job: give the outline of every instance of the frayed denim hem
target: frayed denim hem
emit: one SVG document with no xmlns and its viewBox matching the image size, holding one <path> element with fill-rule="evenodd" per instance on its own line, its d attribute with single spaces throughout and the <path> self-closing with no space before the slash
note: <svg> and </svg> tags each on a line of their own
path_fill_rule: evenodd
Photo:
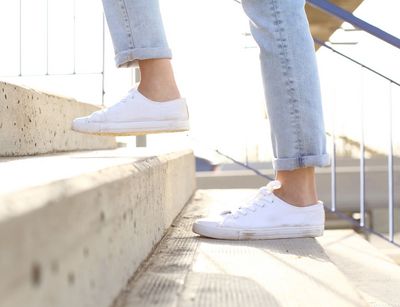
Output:
<svg viewBox="0 0 400 307">
<path fill-rule="evenodd" d="M 165 58 L 172 59 L 172 54 L 171 49 L 163 47 L 159 48 L 139 48 L 131 49 L 119 52 L 115 56 L 115 62 L 117 68 L 126 67 L 133 67 L 137 66 L 137 60 L 151 59 L 160 58 Z"/>
<path fill-rule="evenodd" d="M 278 171 L 279 170 L 293 170 L 298 168 L 309 167 L 322 167 L 330 165 L 330 154 L 324 154 L 322 155 L 302 156 L 295 158 L 274 158 L 272 162 L 274 170 Z"/>
</svg>

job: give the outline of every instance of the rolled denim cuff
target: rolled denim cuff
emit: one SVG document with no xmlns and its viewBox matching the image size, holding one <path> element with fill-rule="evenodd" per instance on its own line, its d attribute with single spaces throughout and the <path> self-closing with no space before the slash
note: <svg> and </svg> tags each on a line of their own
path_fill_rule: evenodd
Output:
<svg viewBox="0 0 400 307">
<path fill-rule="evenodd" d="M 115 63 L 118 68 L 123 67 L 128 67 L 137 66 L 137 60 L 153 59 L 158 58 L 163 58 L 172 59 L 172 54 L 171 49 L 163 47 L 159 48 L 136 48 L 123 51 L 119 52 L 115 55 Z"/>
<path fill-rule="evenodd" d="M 321 154 L 323 155 L 318 155 L 302 156 L 294 158 L 274 158 L 272 162 L 274 170 L 293 170 L 298 168 L 309 167 L 322 167 L 330 165 L 330 158 L 329 154 Z"/>
</svg>

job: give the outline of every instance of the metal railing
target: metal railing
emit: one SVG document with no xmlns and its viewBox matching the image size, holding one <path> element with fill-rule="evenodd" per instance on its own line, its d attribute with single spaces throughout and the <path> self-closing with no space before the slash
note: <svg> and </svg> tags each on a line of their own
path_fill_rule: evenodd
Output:
<svg viewBox="0 0 400 307">
<path fill-rule="evenodd" d="M 328 1 L 324 0 L 306 0 L 309 4 L 318 9 L 323 11 L 328 14 L 338 18 L 353 25 L 353 26 L 366 32 L 376 37 L 377 38 L 390 44 L 397 48 L 400 48 L 400 39 L 392 35 L 369 23 L 355 16 L 351 13 Z"/>
<path fill-rule="evenodd" d="M 24 72 L 23 57 L 23 50 L 26 44 L 23 38 L 27 35 L 32 35 L 31 32 L 25 34 L 23 25 L 24 21 L 24 5 L 30 0 L 17 0 L 17 6 L 14 0 L 9 0 L 14 6 L 18 20 L 19 30 L 17 34 L 18 48 L 17 54 L 18 60 L 18 67 L 15 69 L 16 73 L 9 74 L 2 72 L 0 66 L 0 77 L 4 80 L 8 80 L 11 78 L 38 78 L 47 77 L 51 78 L 72 76 L 70 77 L 81 77 L 98 76 L 101 78 L 99 85 L 92 89 L 93 94 L 90 94 L 91 97 L 96 97 L 94 100 L 103 106 L 105 105 L 105 94 L 113 91 L 110 89 L 106 88 L 106 80 L 111 74 L 110 69 L 106 69 L 106 34 L 106 20 L 103 12 L 101 9 L 101 16 L 95 17 L 100 20 L 98 31 L 95 35 L 101 36 L 101 42 L 99 41 L 101 48 L 96 49 L 96 56 L 101 58 L 101 64 L 97 65 L 98 69 L 94 68 L 90 70 L 80 70 L 76 60 L 84 61 L 88 58 L 78 58 L 77 51 L 78 46 L 77 37 L 77 33 L 82 30 L 82 25 L 77 25 L 77 13 L 79 13 L 77 6 L 77 0 L 69 0 L 72 7 L 71 16 L 67 16 L 72 19 L 72 31 L 73 35 L 72 40 L 72 65 L 67 69 L 71 72 L 52 72 L 49 61 L 50 47 L 51 38 L 49 34 L 50 25 L 49 18 L 51 14 L 49 8 L 51 3 L 59 5 L 55 0 L 41 0 L 35 3 L 43 8 L 43 14 L 45 18 L 44 24 L 45 26 L 41 35 L 45 36 L 43 49 L 45 54 L 45 61 L 43 69 L 44 73 L 28 73 Z M 130 74 L 130 83 L 133 84 L 139 82 L 140 76 L 136 67 Z M 135 137 L 137 147 L 141 147 L 146 146 L 146 135 Z M 62 56 L 57 55 L 57 61 L 63 61 Z M 93 5 L 97 5 L 101 6 L 101 2 L 93 2 Z M 3 2 L 2 5 L 6 6 L 8 2 Z M 111 44 L 107 48 L 112 49 Z M 101 97 L 99 100 L 97 97 Z"/>
<path fill-rule="evenodd" d="M 365 125 L 364 118 L 363 102 L 361 102 L 361 107 L 360 114 L 361 118 L 360 133 L 360 184 L 360 201 L 359 205 L 360 215 L 360 221 L 348 216 L 336 208 L 337 192 L 336 147 L 336 140 L 335 131 L 331 132 L 332 142 L 332 152 L 333 154 L 331 166 L 331 211 L 336 213 L 340 217 L 348 220 L 357 226 L 369 232 L 373 233 L 395 245 L 400 248 L 400 243 L 395 242 L 394 236 L 395 232 L 394 207 L 395 209 L 394 198 L 394 181 L 393 150 L 392 105 L 392 90 L 393 86 L 400 87 L 400 83 L 368 66 L 341 52 L 333 48 L 327 44 L 315 38 L 314 39 L 315 43 L 323 47 L 328 49 L 337 55 L 350 61 L 364 69 L 369 71 L 389 83 L 389 116 L 387 124 L 389 131 L 389 143 L 387 151 L 388 183 L 388 202 L 387 206 L 388 210 L 388 237 L 374 230 L 366 225 L 365 176 L 366 172 L 365 165 L 365 144 L 364 133 Z M 307 0 L 308 3 L 330 15 L 334 16 L 352 25 L 397 48 L 400 48 L 400 39 L 356 17 L 352 14 L 333 4 L 325 0 Z"/>
<path fill-rule="evenodd" d="M 365 200 L 365 145 L 363 136 L 364 126 L 365 122 L 361 121 L 360 160 L 360 222 L 348 216 L 336 208 L 336 202 L 337 196 L 336 189 L 336 137 L 334 131 L 332 133 L 332 152 L 333 154 L 331 168 L 331 206 L 330 210 L 345 219 L 349 220 L 354 224 L 389 241 L 400 248 L 400 244 L 394 241 L 394 183 L 392 127 L 392 118 L 390 117 L 387 124 L 390 128 L 390 142 L 387 154 L 388 176 L 388 192 L 389 238 L 373 230 L 366 226 L 365 217 L 366 213 Z M 324 0 L 306 0 L 309 4 L 327 13 L 351 24 L 358 28 L 395 47 L 400 49 L 400 40 L 394 36 L 356 17 L 352 14 L 329 2 Z M 60 74 L 50 73 L 48 59 L 47 60 L 46 73 L 37 76 L 81 75 L 84 74 L 96 74 L 101 75 L 101 90 L 102 102 L 104 105 L 105 83 L 105 69 L 104 65 L 105 61 L 105 19 L 103 14 L 102 25 L 103 47 L 101 51 L 102 63 L 102 67 L 100 71 L 86 72 L 77 72 L 76 67 L 76 58 L 74 53 L 74 67 L 71 73 Z M 394 80 L 335 49 L 325 43 L 315 39 L 315 42 L 325 48 L 365 69 L 370 71 L 386 81 L 390 84 L 390 92 L 393 86 L 400 87 L 400 84 Z M 20 25 L 19 40 L 19 74 L 11 76 L 16 77 L 28 76 L 23 73 L 22 64 L 22 48 L 23 44 L 22 19 L 22 11 L 23 1 L 19 0 L 19 21 Z M 49 0 L 43 0 L 46 4 L 46 30 L 48 32 L 49 18 Z M 74 45 L 76 41 L 76 26 L 74 17 L 73 21 L 74 32 Z M 48 56 L 49 37 L 47 32 L 46 37 L 46 51 Z M 73 7 L 74 16 L 76 12 L 76 0 L 72 0 L 74 4 Z M 392 109 L 392 95 L 390 94 L 389 108 Z M 221 154 L 237 163 L 237 161 L 226 155 L 218 151 Z M 238 0 L 233 1 L 239 2 Z"/>
<path fill-rule="evenodd" d="M 45 25 L 45 45 L 44 47 L 46 56 L 45 71 L 44 73 L 24 73 L 23 60 L 24 36 L 25 36 L 23 24 L 23 16 L 24 0 L 18 0 L 18 19 L 19 27 L 18 40 L 19 48 L 18 61 L 19 65 L 18 69 L 18 73 L 6 74 L 0 71 L 0 75 L 2 78 L 25 77 L 48 77 L 71 76 L 97 75 L 101 77 L 101 84 L 99 89 L 101 92 L 101 104 L 104 105 L 105 87 L 105 34 L 106 32 L 105 17 L 102 13 L 102 22 L 101 29 L 99 26 L 99 31 L 101 31 L 102 39 L 102 47 L 99 51 L 101 58 L 101 67 L 95 71 L 77 71 L 77 57 L 76 53 L 77 43 L 77 31 L 79 31 L 76 24 L 77 2 L 76 0 L 71 0 L 72 4 L 73 16 L 72 15 L 73 29 L 73 63 L 71 68 L 71 72 L 59 73 L 51 72 L 49 61 L 49 44 L 50 40 L 49 33 L 49 0 L 42 0 L 42 4 L 44 5 Z"/>
</svg>

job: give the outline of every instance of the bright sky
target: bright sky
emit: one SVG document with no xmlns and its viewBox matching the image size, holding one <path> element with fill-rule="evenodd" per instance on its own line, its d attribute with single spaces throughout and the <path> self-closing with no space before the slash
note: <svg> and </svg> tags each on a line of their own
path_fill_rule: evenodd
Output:
<svg viewBox="0 0 400 307">
<path fill-rule="evenodd" d="M 182 93 L 188 100 L 191 116 L 192 130 L 191 135 L 204 145 L 195 147 L 217 147 L 242 160 L 246 158 L 266 160 L 271 157 L 268 124 L 265 118 L 264 100 L 258 62 L 258 50 L 251 38 L 242 34 L 248 32 L 248 21 L 240 6 L 232 0 L 160 0 L 168 39 L 174 54 L 173 62 L 177 80 Z M 75 1 L 71 0 L 49 0 L 49 29 L 46 33 L 46 0 L 22 0 L 22 74 L 65 73 L 73 73 L 75 57 L 75 71 L 81 73 L 99 72 L 102 68 L 102 8 L 100 0 Z M 353 84 L 360 78 L 350 72 L 355 70 L 350 66 L 348 71 L 335 74 L 336 79 L 332 83 L 332 73 L 338 66 L 334 56 L 319 50 L 318 55 L 325 98 L 325 108 L 329 111 L 334 105 L 337 113 L 352 109 L 356 112 L 356 105 L 346 102 L 357 99 Z M 20 83 L 97 104 L 101 102 L 101 77 L 97 74 L 65 77 L 8 79 L 13 82 Z M 384 44 L 379 45 L 379 56 L 376 47 L 368 36 L 353 32 L 339 31 L 332 37 L 332 41 L 358 41 L 356 46 L 333 46 L 339 48 L 399 80 L 400 76 L 399 51 L 395 52 Z M 0 5 L 0 34 L 7 47 L 0 50 L 0 75 L 19 74 L 19 0 L 1 0 Z M 365 0 L 356 14 L 400 37 L 400 28 L 397 14 L 400 10 L 399 0 Z M 132 71 L 128 69 L 115 70 L 111 41 L 107 30 L 105 63 L 106 75 L 106 104 L 112 104 L 124 95 L 132 84 Z M 149 143 L 160 146 L 187 143 L 187 138 L 181 134 L 173 135 L 149 136 Z M 337 125 L 341 129 L 357 132 L 355 124 L 349 126 L 350 120 L 343 120 Z M 76 6 L 76 38 L 74 42 L 73 11 L 74 2 Z M 378 90 L 368 96 L 380 101 L 382 91 Z M 346 90 L 336 91 L 338 80 L 345 85 Z M 46 51 L 46 37 L 48 37 L 48 58 Z M 326 125 L 332 125 L 329 118 Z"/>
</svg>

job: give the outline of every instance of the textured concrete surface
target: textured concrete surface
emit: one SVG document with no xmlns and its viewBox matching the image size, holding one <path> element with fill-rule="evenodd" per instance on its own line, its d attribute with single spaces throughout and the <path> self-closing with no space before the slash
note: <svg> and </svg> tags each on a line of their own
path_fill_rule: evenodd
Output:
<svg viewBox="0 0 400 307">
<path fill-rule="evenodd" d="M 109 150 L 82 151 L 48 154 L 25 157 L 4 157 L 0 158 L 0 195 L 3 195 L 14 192 L 18 192 L 25 189 L 75 177 L 87 173 L 98 171 L 108 167 L 118 166 L 124 163 L 133 163 L 145 159 L 170 153 L 167 151 L 163 152 L 142 148 L 126 147 Z"/>
<path fill-rule="evenodd" d="M 35 186 L 29 180 L 21 184 L 21 190 L 11 184 L 0 196 L 0 270 L 1 274 L 0 293 L 0 307 L 7 307 L 84 307 L 108 307 L 164 234 L 173 220 L 191 196 L 195 188 L 194 171 L 194 157 L 190 151 L 143 157 L 141 152 L 136 158 L 131 152 L 117 150 L 102 154 L 96 151 L 91 158 L 88 153 L 76 154 L 70 158 L 65 155 L 49 162 L 49 169 L 42 175 L 46 178 Z M 27 170 L 32 171 L 39 165 L 46 166 L 46 157 L 37 161 L 32 157 L 23 160 L 31 160 L 37 165 Z M 35 172 L 36 177 L 40 179 L 41 173 Z M 81 167 L 81 174 L 74 174 Z M 51 171 L 54 175 L 53 181 L 50 177 Z M 76 170 L 68 170 L 75 165 Z M 0 166 L 10 162 L 2 162 Z M 61 167 L 56 167 L 57 161 Z"/>
<path fill-rule="evenodd" d="M 316 239 L 322 246 L 328 255 L 337 266 L 347 277 L 361 294 L 370 306 L 400 306 L 400 267 L 391 259 L 378 250 L 360 236 L 360 235 L 348 230 L 333 230 L 328 232 L 323 236 Z"/>
<path fill-rule="evenodd" d="M 370 235 L 368 238 L 368 242 L 385 255 L 394 261 L 399 265 L 400 265 L 400 248 L 397 246 L 390 243 L 376 235 Z M 400 244 L 400 231 L 398 231 L 394 236 L 394 241 L 398 244 Z M 384 231 L 383 235 L 388 238 L 389 234 L 386 229 L 386 234 Z"/>
<path fill-rule="evenodd" d="M 115 148 L 116 144 L 115 139 L 111 137 L 91 136 L 78 133 L 71 130 L 71 122 L 76 117 L 87 115 L 97 110 L 96 106 L 79 102 L 73 99 L 48 94 L 6 83 L 0 81 L 0 156 L 17 156 L 64 151 Z"/>
<path fill-rule="evenodd" d="M 216 306 L 220 307 L 225 306 L 233 307 L 254 306 L 330 306 L 334 307 L 347 306 L 368 306 L 345 276 L 332 262 L 322 247 L 315 238 L 275 240 L 243 241 L 214 240 L 199 237 L 191 232 L 191 226 L 194 219 L 205 215 L 209 211 L 219 210 L 231 206 L 240 199 L 252 195 L 251 191 L 208 190 L 199 190 L 191 203 L 185 210 L 144 266 L 117 299 L 113 307 L 149 306 Z"/>
</svg>

